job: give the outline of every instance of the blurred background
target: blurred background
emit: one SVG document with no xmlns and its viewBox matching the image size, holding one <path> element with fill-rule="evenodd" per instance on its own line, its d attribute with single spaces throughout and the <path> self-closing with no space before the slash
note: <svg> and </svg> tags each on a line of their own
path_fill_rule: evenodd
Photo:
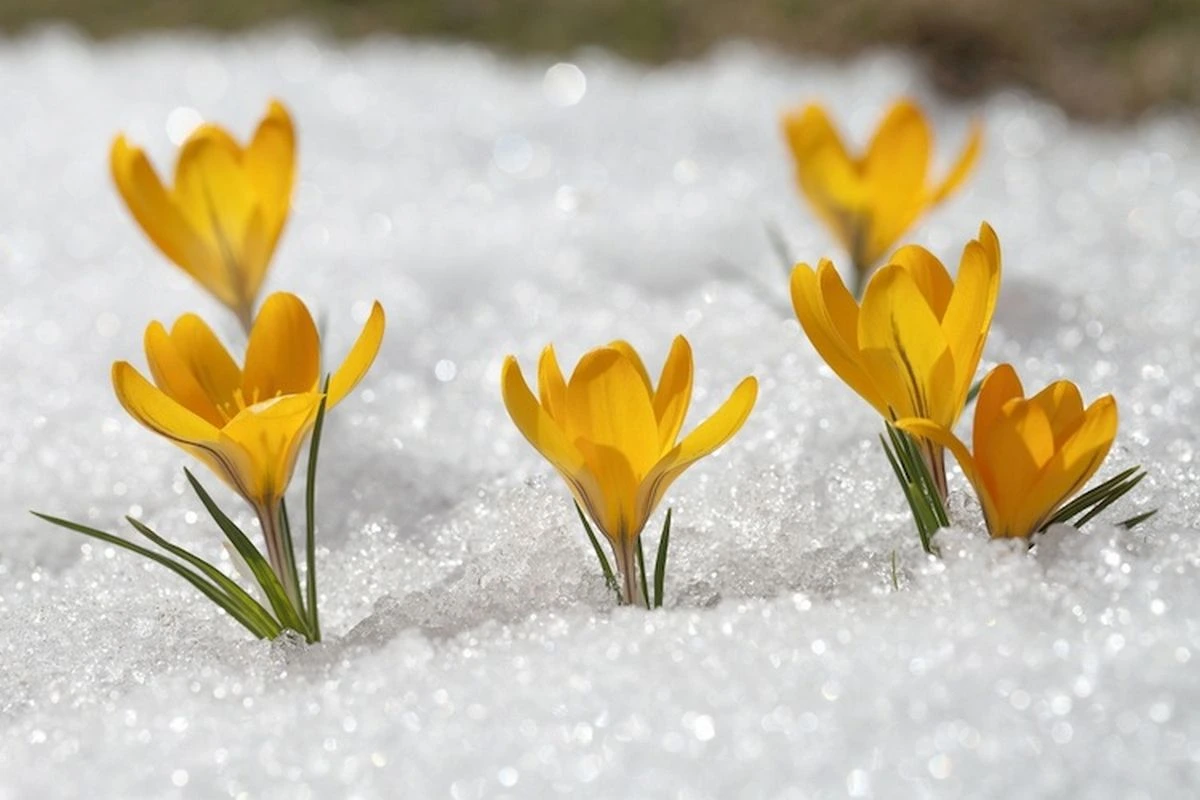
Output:
<svg viewBox="0 0 1200 800">
<path fill-rule="evenodd" d="M 1074 116 L 1097 119 L 1128 119 L 1159 105 L 1195 105 L 1200 99 L 1200 0 L 0 0 L 0 29 L 10 35 L 49 24 L 66 23 L 100 39 L 162 29 L 244 30 L 285 22 L 308 23 L 342 38 L 392 34 L 478 41 L 511 53 L 567 53 L 585 46 L 600 46 L 633 59 L 654 63 L 699 56 L 719 41 L 734 38 L 760 41 L 797 56 L 839 57 L 882 46 L 906 48 L 922 59 L 934 84 L 953 95 L 972 95 L 1001 84 L 1019 84 L 1055 101 Z"/>
</svg>

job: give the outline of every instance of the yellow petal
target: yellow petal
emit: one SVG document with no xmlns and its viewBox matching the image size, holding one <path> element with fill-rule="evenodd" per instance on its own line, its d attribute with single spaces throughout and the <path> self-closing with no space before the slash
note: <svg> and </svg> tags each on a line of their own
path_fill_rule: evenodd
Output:
<svg viewBox="0 0 1200 800">
<path fill-rule="evenodd" d="M 539 359 L 538 370 L 538 379 L 539 395 L 541 404 L 550 417 L 560 421 L 565 419 L 566 399 L 566 383 L 557 360 L 555 352 L 552 345 L 547 345 L 543 350 Z"/>
<path fill-rule="evenodd" d="M 368 319 L 346 358 L 330 378 L 328 407 L 331 408 L 341 401 L 358 383 L 370 368 L 381 346 L 385 328 L 385 315 L 381 305 L 377 300 L 373 305 Z"/>
<path fill-rule="evenodd" d="M 976 453 L 987 452 L 989 445 L 989 433 L 996 428 L 1004 407 L 1015 398 L 1024 398 L 1024 391 L 1020 380 L 1011 364 L 1003 363 L 992 369 L 983 380 L 976 400 L 973 430 L 973 448 Z"/>
<path fill-rule="evenodd" d="M 292 119 L 283 105 L 273 100 L 244 154 L 243 162 L 248 179 L 257 196 L 262 214 L 261 229 L 263 254 L 250 262 L 252 266 L 259 268 L 259 272 L 247 274 L 246 284 L 250 296 L 256 295 L 265 276 L 266 269 L 288 217 L 295 176 L 295 133 Z"/>
<path fill-rule="evenodd" d="M 869 265 L 877 262 L 914 221 L 927 205 L 925 185 L 932 144 L 929 126 L 921 110 L 910 101 L 900 101 L 891 108 L 881 123 L 868 147 L 862 166 L 864 179 L 871 202 L 871 216 L 867 247 L 860 258 Z"/>
<path fill-rule="evenodd" d="M 1077 387 L 1069 381 L 1061 380 L 1053 383 L 1028 400 L 1030 405 L 1040 408 L 1047 419 L 1050 427 L 1054 449 L 1059 450 L 1084 422 L 1085 416 L 1081 395 Z"/>
<path fill-rule="evenodd" d="M 517 427 L 534 448 L 564 475 L 578 475 L 585 467 L 583 456 L 568 439 L 560 427 L 539 404 L 527 385 L 515 358 L 507 356 L 502 367 L 501 383 L 502 395 L 507 411 Z"/>
<path fill-rule="evenodd" d="M 861 216 L 867 200 L 858 164 L 847 152 L 826 113 L 819 106 L 811 105 L 798 112 L 789 113 L 784 119 L 784 131 L 796 165 L 798 182 L 802 192 L 818 215 L 853 256 L 863 223 Z"/>
<path fill-rule="evenodd" d="M 639 518 L 647 519 L 651 515 L 673 482 L 689 467 L 700 459 L 710 454 L 727 442 L 742 426 L 756 403 L 758 386 L 755 377 L 746 377 L 720 407 L 660 460 L 642 481 L 639 488 L 637 505 Z"/>
<path fill-rule="evenodd" d="M 1008 527 L 1011 521 L 1018 518 L 1029 505 L 1029 492 L 1043 466 L 1054 456 L 1053 434 L 1048 420 L 1041 409 L 1021 400 L 1012 400 L 1004 409 L 987 436 L 987 449 L 975 452 L 976 461 L 991 492 L 998 514 Z"/>
<path fill-rule="evenodd" d="M 640 356 L 632 346 L 626 340 L 614 340 L 607 346 L 618 351 L 625 357 L 636 370 L 643 381 L 647 394 L 653 397 L 654 391 L 648 371 Z"/>
<path fill-rule="evenodd" d="M 932 193 L 930 202 L 933 206 L 940 203 L 945 199 L 964 182 L 974 167 L 982 150 L 983 138 L 983 125 L 977 121 L 972 124 L 970 133 L 966 144 L 958 159 L 941 183 Z"/>
<path fill-rule="evenodd" d="M 791 296 L 794 310 L 808 338 L 821 357 L 845 383 L 879 411 L 881 415 L 888 416 L 888 409 L 873 382 L 861 365 L 857 341 L 858 307 L 833 266 L 828 260 L 822 260 L 816 273 L 806 264 L 798 264 L 793 271 L 791 279 Z"/>
<path fill-rule="evenodd" d="M 224 275 L 212 258 L 205 240 L 192 228 L 179 210 L 141 149 L 130 146 L 123 136 L 118 136 L 113 143 L 110 154 L 110 165 L 114 183 L 134 218 L 146 234 L 166 257 L 182 268 L 225 304 L 232 304 L 236 299 Z"/>
<path fill-rule="evenodd" d="M 153 380 L 159 389 L 182 406 L 215 426 L 220 427 L 226 419 L 193 373 L 188 360 L 184 358 L 170 336 L 158 321 L 150 323 L 145 332 L 143 344 Z"/>
<path fill-rule="evenodd" d="M 954 289 L 954 284 L 944 266 L 932 253 L 919 245 L 908 245 L 899 249 L 889 258 L 888 263 L 901 266 L 908 272 L 937 319 L 943 319 Z"/>
<path fill-rule="evenodd" d="M 1117 432 L 1118 416 L 1115 400 L 1107 394 L 1093 403 L 1085 412 L 1083 422 L 1046 465 L 1028 493 L 1023 515 L 1013 521 L 1011 536 L 1031 536 L 1057 509 L 1081 490 L 1099 469 L 1107 455 Z"/>
<path fill-rule="evenodd" d="M 249 337 L 242 380 L 242 392 L 247 404 L 255 404 L 282 394 L 296 394 L 313 391 L 320 378 L 320 347 L 318 335 L 310 314 L 301 300 L 292 293 L 278 292 L 268 297 L 258 314 Z M 346 364 L 338 370 L 339 392 L 346 381 L 342 374 Z M 336 404 L 331 380 L 330 405 Z"/>
<path fill-rule="evenodd" d="M 971 241 L 965 247 L 952 294 L 943 319 L 943 329 L 954 360 L 956 404 L 963 405 L 975 376 L 990 327 L 999 291 L 1000 281 L 1000 264 L 997 244 L 994 259 L 986 246 L 977 241 Z"/>
<path fill-rule="evenodd" d="M 145 427 L 169 439 L 206 465 L 235 491 L 246 497 L 245 487 L 241 484 L 241 464 L 222 451 L 220 433 L 217 427 L 185 408 L 148 382 L 128 362 L 115 362 L 112 371 L 112 379 L 115 393 L 120 403 L 131 416 Z"/>
<path fill-rule="evenodd" d="M 242 385 L 241 369 L 207 324 L 197 315 L 188 313 L 178 318 L 170 330 L 170 338 L 181 358 L 187 363 L 189 370 L 213 404 L 219 408 L 228 408 L 230 416 L 236 409 L 235 395 Z"/>
<path fill-rule="evenodd" d="M 673 447 L 684 422 L 690 402 L 693 383 L 693 358 L 690 343 L 681 335 L 675 337 L 670 351 L 664 364 L 653 400 L 653 407 L 659 430 L 659 453 L 665 453 Z"/>
<path fill-rule="evenodd" d="M 599 492 L 599 497 L 588 497 L 589 515 L 609 540 L 617 544 L 639 536 L 648 517 L 639 514 L 637 504 L 638 478 L 630 461 L 624 453 L 612 446 L 597 443 L 581 438 L 576 443 L 587 464 L 587 470 Z"/>
<path fill-rule="evenodd" d="M 235 461 L 241 474 L 240 481 L 247 500 L 257 505 L 272 507 L 282 498 L 291 479 L 300 450 L 314 422 L 321 397 L 320 392 L 307 392 L 279 397 L 251 405 L 241 410 L 220 432 L 222 453 L 244 455 Z"/>
<path fill-rule="evenodd" d="M 583 438 L 595 445 L 611 447 L 621 453 L 639 478 L 645 474 L 658 458 L 658 426 L 645 381 L 635 365 L 621 350 L 602 346 L 583 355 L 568 383 L 565 432 L 573 443 Z M 611 487 L 601 484 L 607 498 Z"/>
<path fill-rule="evenodd" d="M 961 409 L 954 406 L 953 388 L 954 364 L 939 322 L 908 272 L 903 267 L 890 265 L 882 268 L 873 276 L 866 290 L 859 319 L 859 340 L 863 364 L 895 418 L 914 416 L 925 418 L 948 428 L 954 424 Z"/>
</svg>

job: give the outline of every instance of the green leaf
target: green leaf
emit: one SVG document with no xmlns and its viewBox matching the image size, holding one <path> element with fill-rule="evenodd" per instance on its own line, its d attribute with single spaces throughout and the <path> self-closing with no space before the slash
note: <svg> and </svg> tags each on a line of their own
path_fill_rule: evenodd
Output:
<svg viewBox="0 0 1200 800">
<path fill-rule="evenodd" d="M 293 604 L 307 625 L 308 617 L 299 589 L 299 579 L 289 518 L 285 499 L 281 499 L 277 511 L 284 559 L 284 567 L 291 587 L 295 588 L 295 596 Z"/>
<path fill-rule="evenodd" d="M 602 569 L 607 586 L 617 594 L 618 602 L 621 602 L 621 595 L 620 586 L 610 565 L 585 515 L 577 502 L 575 502 L 575 508 Z"/>
<path fill-rule="evenodd" d="M 1142 472 L 1112 490 L 1086 513 L 1079 517 L 1074 524 L 1075 528 L 1080 528 L 1131 490 L 1145 477 L 1146 473 Z"/>
<path fill-rule="evenodd" d="M 654 587 L 654 597 L 653 608 L 662 608 L 664 597 L 664 590 L 665 574 L 672 516 L 672 509 L 668 508 L 658 546 L 655 566 Z"/>
<path fill-rule="evenodd" d="M 1117 523 L 1120 526 L 1128 530 L 1132 530 L 1136 526 L 1149 519 L 1158 513 L 1158 509 L 1153 509 L 1146 512 L 1139 514 Z"/>
<path fill-rule="evenodd" d="M 289 600 L 282 585 L 266 560 L 249 539 L 216 504 L 191 472 L 185 467 L 184 472 L 193 489 L 218 526 L 249 567 L 266 596 L 276 616 L 282 625 L 306 636 L 310 634 L 305 623 Z"/>
<path fill-rule="evenodd" d="M 318 409 L 310 443 L 307 470 L 305 502 L 306 520 L 306 589 L 308 613 L 308 621 L 315 640 L 320 640 L 320 627 L 317 600 L 317 581 L 315 537 L 316 533 L 315 514 L 316 483 L 319 448 L 326 410 L 330 377 L 327 373 L 322 389 L 324 395 Z"/>
<path fill-rule="evenodd" d="M 246 616 L 254 619 L 261 626 L 264 637 L 273 639 L 281 633 L 282 629 L 279 624 L 256 599 L 212 564 L 165 539 L 139 520 L 127 515 L 126 520 L 142 535 L 161 548 L 182 559 L 196 568 L 211 580 L 235 602 L 239 604 Z"/>
<path fill-rule="evenodd" d="M 637 539 L 637 554 L 638 570 L 640 578 L 641 591 L 643 596 L 643 600 L 648 610 L 651 608 L 651 600 L 648 590 L 642 538 L 640 534 Z"/>
<path fill-rule="evenodd" d="M 982 386 L 983 379 L 977 379 L 970 387 L 966 399 L 966 405 L 971 404 L 977 397 Z"/>
<path fill-rule="evenodd" d="M 931 476 L 917 446 L 907 434 L 894 428 L 889 424 L 885 424 L 886 438 L 881 435 L 880 440 L 890 464 L 910 507 L 921 543 L 925 552 L 936 555 L 937 549 L 933 542 L 933 536 L 939 529 L 948 525 L 948 517 L 938 495 Z"/>
<path fill-rule="evenodd" d="M 1040 528 L 1039 532 L 1046 530 L 1050 525 L 1066 522 L 1088 508 L 1103 500 L 1110 493 L 1130 478 L 1139 470 L 1138 465 L 1125 470 L 1079 496 L 1064 506 L 1057 512 Z"/>
<path fill-rule="evenodd" d="M 30 511 L 35 516 L 52 524 L 99 540 L 145 557 L 167 568 L 185 580 L 228 613 L 234 619 L 259 638 L 268 638 L 256 623 L 244 614 L 240 607 L 218 588 L 210 584 L 197 574 L 175 561 L 147 548 L 142 547 L 120 537 L 83 525 L 34 511 Z"/>
</svg>

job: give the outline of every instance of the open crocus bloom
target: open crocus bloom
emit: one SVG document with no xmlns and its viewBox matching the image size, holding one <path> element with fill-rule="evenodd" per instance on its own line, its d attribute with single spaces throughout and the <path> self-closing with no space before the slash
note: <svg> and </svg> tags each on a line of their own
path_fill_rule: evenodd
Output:
<svg viewBox="0 0 1200 800">
<path fill-rule="evenodd" d="M 973 453 L 947 428 L 923 419 L 899 420 L 896 426 L 951 449 L 978 494 L 991 536 L 1027 538 L 1037 532 L 1053 514 L 1079 492 L 1102 464 L 1116 435 L 1118 418 L 1116 403 L 1110 395 L 1103 396 L 1084 409 L 1078 388 L 1069 381 L 1057 381 L 1027 400 L 1018 376 L 1010 365 L 1001 364 L 986 376 L 977 399 L 973 435 Z"/>
<path fill-rule="evenodd" d="M 860 281 L 896 242 L 924 211 L 942 202 L 967 178 L 979 154 L 982 141 L 982 128 L 975 124 L 965 148 L 945 178 L 931 185 L 929 177 L 932 146 L 931 126 L 918 106 L 904 99 L 893 106 L 882 121 L 863 156 L 849 154 L 823 108 L 815 105 L 784 115 L 784 132 L 795 160 L 798 185 L 816 212 L 848 251 Z"/>
<path fill-rule="evenodd" d="M 295 137 L 291 117 L 281 104 L 273 100 L 248 145 L 243 147 L 224 130 L 213 124 L 202 124 L 184 141 L 176 164 L 173 188 L 165 188 L 143 151 L 118 136 L 111 147 L 110 166 L 116 186 L 137 223 L 160 250 L 235 313 L 247 331 L 253 318 L 254 304 L 289 211 L 295 172 Z"/>
<path fill-rule="evenodd" d="M 993 230 L 984 222 L 977 240 L 969 241 L 963 252 L 957 276 L 953 281 L 939 260 L 920 246 L 904 246 L 870 279 L 860 307 L 848 290 L 831 262 L 823 259 L 815 271 L 806 264 L 797 264 L 791 279 L 791 296 L 797 317 L 816 350 L 837 375 L 888 420 L 912 417 L 922 418 L 945 428 L 952 428 L 964 408 L 990 326 L 1000 284 L 1001 261 L 999 243 Z M 940 446 L 928 458 L 934 478 L 945 489 Z"/>
<path fill-rule="evenodd" d="M 677 442 L 690 403 L 693 375 L 691 345 L 680 335 L 675 339 L 655 389 L 640 357 L 627 342 L 617 341 L 583 355 L 569 381 L 565 381 L 551 346 L 545 347 L 538 366 L 539 401 L 531 392 L 514 357 L 506 358 L 502 372 L 502 395 L 510 415 L 525 437 L 561 474 L 575 498 L 612 545 L 624 582 L 623 592 L 626 603 L 636 602 L 638 594 L 634 563 L 637 542 L 646 523 L 672 483 L 693 463 L 717 449 L 738 431 L 750 413 L 757 396 L 757 380 L 751 376 L 743 380 L 719 409 L 687 436 Z"/>
<path fill-rule="evenodd" d="M 272 565 L 282 577 L 282 556 L 276 535 L 277 511 L 292 476 L 299 452 L 315 421 L 322 398 L 319 334 L 306 307 L 297 296 L 280 292 L 268 297 L 251 328 L 244 365 L 241 369 L 207 325 L 193 313 L 180 317 L 169 331 L 159 322 L 150 323 L 145 332 L 145 350 L 154 384 L 148 382 L 129 362 L 115 362 L 111 372 L 116 396 L 128 413 L 143 425 L 169 439 L 205 463 L 232 488 L 254 506 L 262 521 Z M 385 323 L 382 307 L 376 302 L 366 323 L 344 362 L 330 376 L 326 406 L 331 409 L 352 390 L 370 367 L 381 344 Z"/>
</svg>

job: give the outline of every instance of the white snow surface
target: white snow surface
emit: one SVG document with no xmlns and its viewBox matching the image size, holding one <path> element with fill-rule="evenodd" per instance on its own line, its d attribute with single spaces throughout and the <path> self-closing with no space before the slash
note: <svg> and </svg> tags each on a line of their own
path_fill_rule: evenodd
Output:
<svg viewBox="0 0 1200 800">
<path fill-rule="evenodd" d="M 150 37 L 98 44 L 55 30 L 0 45 L 0 271 L 0 358 L 6 373 L 0 443 L 0 797 L 481 798 L 1193 797 L 1200 778 L 1200 469 L 1200 269 L 1200 127 L 1188 116 L 1163 114 L 1128 127 L 1091 127 L 1017 91 L 958 106 L 932 95 L 906 58 L 882 53 L 837 66 L 731 45 L 698 62 L 648 69 L 588 51 L 570 59 L 586 78 L 548 58 L 509 59 L 472 46 L 381 39 L 346 45 L 287 28 L 236 37 Z M 918 96 L 935 119 L 942 165 L 958 150 L 972 115 L 987 123 L 986 155 L 967 187 L 910 233 L 952 265 L 985 218 L 999 231 L 1006 271 L 986 362 L 1013 361 L 1030 390 L 1067 375 L 1091 398 L 1113 391 L 1121 408 L 1121 433 L 1101 477 L 1141 462 L 1150 476 L 1117 513 L 1162 508 L 1142 529 L 1052 529 L 1032 550 L 986 539 L 961 473 L 952 474 L 957 527 L 940 534 L 944 559 L 924 557 L 880 448 L 875 414 L 822 364 L 788 309 L 785 272 L 768 247 L 763 222 L 779 225 L 799 260 L 845 259 L 798 198 L 778 119 L 786 107 L 821 98 L 859 143 L 899 93 Z M 327 426 L 318 506 L 324 644 L 260 643 L 166 570 L 33 519 L 30 507 L 119 531 L 128 512 L 231 570 L 216 531 L 182 481 L 186 455 L 128 419 L 110 392 L 110 362 L 142 359 L 143 326 L 195 309 L 235 338 L 231 317 L 154 250 L 126 213 L 107 176 L 107 146 L 123 130 L 168 170 L 178 141 L 201 116 L 246 137 L 272 95 L 288 103 L 301 135 L 296 205 L 267 286 L 299 292 L 326 319 L 329 353 L 343 354 L 376 297 L 388 308 L 389 330 L 374 370 Z M 760 402 L 739 436 L 671 489 L 675 518 L 665 611 L 614 608 L 560 480 L 511 425 L 497 390 L 502 357 L 515 352 L 530 375 L 540 347 L 553 340 L 567 369 L 584 350 L 619 336 L 633 341 L 656 370 L 675 333 L 689 336 L 698 362 L 691 427 L 749 373 L 761 380 Z"/>
</svg>

